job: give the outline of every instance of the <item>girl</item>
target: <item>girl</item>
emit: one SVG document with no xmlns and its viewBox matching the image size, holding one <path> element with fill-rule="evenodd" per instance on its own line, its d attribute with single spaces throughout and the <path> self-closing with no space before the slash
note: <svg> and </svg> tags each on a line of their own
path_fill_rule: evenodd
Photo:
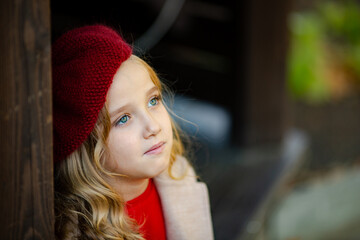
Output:
<svg viewBox="0 0 360 240">
<path fill-rule="evenodd" d="M 184 151 L 178 130 L 169 115 L 162 98 L 162 85 L 152 68 L 139 58 L 133 55 L 130 47 L 114 30 L 102 25 L 79 27 L 66 33 L 55 42 L 52 49 L 54 133 L 55 191 L 56 235 L 58 239 L 168 239 L 207 240 L 213 237 L 207 190 L 205 184 L 196 181 L 196 176 L 192 168 L 184 157 Z"/>
</svg>

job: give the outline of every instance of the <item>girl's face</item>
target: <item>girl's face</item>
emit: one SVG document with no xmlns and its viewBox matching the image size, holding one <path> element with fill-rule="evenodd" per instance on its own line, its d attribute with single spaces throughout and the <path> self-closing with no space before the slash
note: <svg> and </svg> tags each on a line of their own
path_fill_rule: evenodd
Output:
<svg viewBox="0 0 360 240">
<path fill-rule="evenodd" d="M 115 75 L 107 96 L 107 106 L 112 124 L 107 141 L 109 152 L 109 157 L 104 163 L 104 167 L 108 170 L 114 173 L 123 174 L 128 176 L 128 180 L 133 179 L 142 179 L 154 177 L 158 175 L 168 167 L 173 141 L 173 136 L 171 123 L 169 115 L 162 102 L 159 91 L 152 81 L 145 67 L 139 62 L 132 59 L 123 62 Z"/>
</svg>

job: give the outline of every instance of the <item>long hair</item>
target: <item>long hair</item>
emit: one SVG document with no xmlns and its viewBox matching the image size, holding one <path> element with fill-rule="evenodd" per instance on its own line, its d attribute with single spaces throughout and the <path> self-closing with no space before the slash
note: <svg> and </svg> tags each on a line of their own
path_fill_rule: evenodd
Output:
<svg viewBox="0 0 360 240">
<path fill-rule="evenodd" d="M 143 238 L 135 221 L 129 218 L 126 213 L 124 200 L 115 191 L 104 179 L 105 175 L 113 175 L 101 165 L 103 159 L 107 157 L 107 148 L 106 143 L 111 127 L 110 117 L 105 105 L 100 112 L 94 128 L 90 135 L 82 145 L 74 152 L 55 166 L 55 213 L 56 217 L 55 230 L 57 239 L 106 239 L 129 240 L 139 240 Z M 177 155 L 184 155 L 184 149 L 178 127 L 172 119 L 173 143 L 168 170 L 170 176 L 172 177 L 171 170 Z M 158 88 L 162 94 L 163 86 L 154 70 L 145 62 L 136 56 L 132 55 L 130 59 L 138 62 L 144 66 L 148 72 L 152 81 Z"/>
</svg>

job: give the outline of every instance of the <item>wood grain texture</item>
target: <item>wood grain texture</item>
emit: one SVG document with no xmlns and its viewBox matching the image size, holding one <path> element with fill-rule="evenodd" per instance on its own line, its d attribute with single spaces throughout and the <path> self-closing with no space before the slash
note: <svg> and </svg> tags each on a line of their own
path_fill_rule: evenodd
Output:
<svg viewBox="0 0 360 240">
<path fill-rule="evenodd" d="M 243 141 L 247 145 L 253 145 L 280 142 L 287 129 L 287 114 L 286 67 L 286 58 L 288 46 L 288 35 L 287 21 L 290 11 L 291 1 L 287 0 L 272 1 L 260 0 L 255 0 L 251 1 L 247 1 L 243 4 L 242 9 L 246 9 L 246 14 L 239 19 L 241 29 L 245 48 L 238 48 L 239 64 L 238 80 L 245 79 L 245 83 L 241 86 L 243 95 L 239 95 L 238 104 L 245 103 L 244 111 L 238 118 L 243 119 L 244 125 L 242 129 L 239 129 L 239 136 L 244 135 Z"/>
<path fill-rule="evenodd" d="M 2 0 L 0 4 L 0 95 L 1 99 L 0 106 L 0 144 L 1 148 L 0 175 L 0 216 L 0 239 L 54 239 L 53 187 L 52 144 L 51 92 L 50 51 L 50 12 L 48 0 Z"/>
</svg>

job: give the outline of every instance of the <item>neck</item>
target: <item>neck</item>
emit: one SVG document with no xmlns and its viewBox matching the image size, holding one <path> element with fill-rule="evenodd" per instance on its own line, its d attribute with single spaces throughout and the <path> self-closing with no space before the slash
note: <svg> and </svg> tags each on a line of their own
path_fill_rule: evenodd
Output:
<svg viewBox="0 0 360 240">
<path fill-rule="evenodd" d="M 149 179 L 148 178 L 140 179 L 131 179 L 124 177 L 116 177 L 115 178 L 111 178 L 108 182 L 115 191 L 122 197 L 124 201 L 129 201 L 141 195 L 146 189 L 149 183 Z"/>
</svg>

